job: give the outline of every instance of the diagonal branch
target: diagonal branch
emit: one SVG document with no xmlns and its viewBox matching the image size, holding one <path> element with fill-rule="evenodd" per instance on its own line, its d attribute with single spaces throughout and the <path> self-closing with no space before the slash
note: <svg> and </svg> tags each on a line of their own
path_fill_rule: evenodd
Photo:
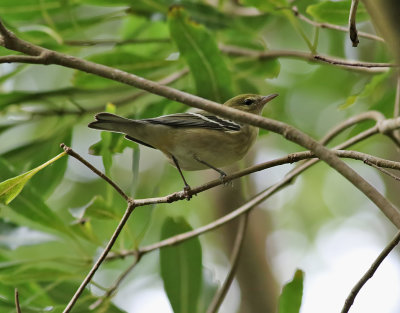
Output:
<svg viewBox="0 0 400 313">
<path fill-rule="evenodd" d="M 102 253 L 78 288 L 68 304 L 62 313 L 67 313 L 71 311 L 71 310 L 82 293 L 97 271 L 100 266 L 106 258 L 109 252 L 114 244 L 127 221 L 135 208 L 133 202 L 129 201 L 125 212 L 117 227 L 114 232 Z"/>
<path fill-rule="evenodd" d="M 378 206 L 381 210 L 396 227 L 400 228 L 400 213 L 397 208 L 393 205 L 369 183 L 356 172 L 343 162 L 333 153 L 306 134 L 287 124 L 267 118 L 230 108 L 219 104 L 170 87 L 161 85 L 141 77 L 106 66 L 77 58 L 72 56 L 57 52 L 48 50 L 25 41 L 16 37 L 0 23 L 0 32 L 3 36 L 3 43 L 6 48 L 21 52 L 30 55 L 39 55 L 44 52 L 49 52 L 46 63 L 44 64 L 55 64 L 80 70 L 136 87 L 172 100 L 180 102 L 236 121 L 248 124 L 280 134 L 288 140 L 294 142 L 303 147 L 312 151 L 315 155 L 337 171 L 346 178 L 370 199 L 374 203 Z"/>
<path fill-rule="evenodd" d="M 207 310 L 207 313 L 217 313 L 231 285 L 235 275 L 236 270 L 238 265 L 241 249 L 243 245 L 245 234 L 247 228 L 249 211 L 243 215 L 239 222 L 239 224 L 232 253 L 231 260 L 231 267 L 227 276 L 221 287 L 214 296 L 213 300 Z"/>
<path fill-rule="evenodd" d="M 352 305 L 357 295 L 361 289 L 365 284 L 374 274 L 380 265 L 383 261 L 396 246 L 400 241 L 400 233 L 399 231 L 392 240 L 379 255 L 368 270 L 357 283 L 353 288 L 348 296 L 345 301 L 344 307 L 342 309 L 341 313 L 347 313 Z"/>
</svg>

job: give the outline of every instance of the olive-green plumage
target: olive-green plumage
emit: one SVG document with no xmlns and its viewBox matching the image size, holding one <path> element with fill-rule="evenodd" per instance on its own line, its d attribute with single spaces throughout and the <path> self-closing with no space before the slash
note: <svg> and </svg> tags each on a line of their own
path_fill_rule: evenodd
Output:
<svg viewBox="0 0 400 313">
<path fill-rule="evenodd" d="M 255 141 L 258 134 L 258 128 L 249 125 L 241 124 L 225 119 L 205 111 L 185 112 L 147 119 L 137 120 L 128 119 L 108 113 L 100 113 L 95 116 L 96 120 L 88 125 L 91 128 L 115 132 L 124 133 L 128 139 L 162 151 L 173 165 L 184 170 L 202 170 L 212 167 L 219 168 L 233 163 L 243 158 Z M 243 94 L 226 101 L 223 105 L 254 114 L 261 114 L 263 106 L 278 95 L 263 96 L 251 94 Z"/>
</svg>

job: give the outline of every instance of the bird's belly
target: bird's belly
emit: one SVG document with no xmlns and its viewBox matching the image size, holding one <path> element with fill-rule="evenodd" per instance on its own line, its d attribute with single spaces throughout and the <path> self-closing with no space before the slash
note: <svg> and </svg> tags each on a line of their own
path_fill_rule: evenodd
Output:
<svg viewBox="0 0 400 313">
<path fill-rule="evenodd" d="M 254 136 L 242 136 L 238 134 L 232 134 L 231 136 L 227 134 L 220 134 L 224 136 L 223 140 L 220 140 L 213 135 L 208 138 L 203 131 L 202 136 L 191 136 L 188 134 L 180 138 L 181 142 L 177 145 L 173 149 L 169 151 L 178 161 L 179 165 L 183 170 L 192 171 L 208 169 L 208 166 L 195 159 L 197 158 L 217 168 L 223 167 L 231 164 L 243 158 L 253 143 L 257 134 Z M 170 162 L 174 165 L 172 158 L 169 157 Z"/>
</svg>

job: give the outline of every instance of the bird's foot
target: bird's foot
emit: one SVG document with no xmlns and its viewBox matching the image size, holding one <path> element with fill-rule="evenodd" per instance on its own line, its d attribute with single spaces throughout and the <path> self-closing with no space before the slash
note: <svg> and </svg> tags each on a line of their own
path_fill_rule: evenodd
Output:
<svg viewBox="0 0 400 313">
<path fill-rule="evenodd" d="M 233 186 L 233 184 L 231 180 L 226 180 L 227 174 L 225 172 L 221 171 L 220 172 L 220 179 L 223 184 L 224 187 L 229 186 Z"/>
<path fill-rule="evenodd" d="M 189 201 L 192 197 L 191 192 L 190 194 L 191 190 L 191 187 L 187 184 L 186 183 L 183 190 L 184 194 L 184 195 L 186 199 L 187 200 Z"/>
</svg>

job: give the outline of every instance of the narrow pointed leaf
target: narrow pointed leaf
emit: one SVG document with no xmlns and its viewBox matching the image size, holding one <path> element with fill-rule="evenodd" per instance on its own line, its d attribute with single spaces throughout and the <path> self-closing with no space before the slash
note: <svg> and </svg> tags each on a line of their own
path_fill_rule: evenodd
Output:
<svg viewBox="0 0 400 313">
<path fill-rule="evenodd" d="M 231 75 L 219 50 L 215 39 L 211 33 L 203 26 L 191 20 L 186 11 L 181 7 L 175 6 L 168 12 L 170 33 L 178 48 L 180 53 L 185 59 L 189 66 L 195 81 L 198 95 L 202 97 L 207 98 L 222 103 L 233 96 Z"/>
<path fill-rule="evenodd" d="M 10 203 L 21 191 L 27 182 L 38 172 L 44 168 L 57 160 L 67 153 L 63 152 L 47 162 L 25 173 L 15 177 L 6 180 L 0 183 L 0 203 L 6 204 L 6 205 Z"/>
<path fill-rule="evenodd" d="M 161 249 L 160 254 L 161 275 L 163 280 L 165 290 L 174 312 L 175 313 L 183 313 L 196 312 L 202 285 L 202 253 L 199 239 L 196 237 L 178 245 Z M 162 237 L 163 239 L 174 235 L 192 230 L 189 224 L 182 218 L 179 219 L 167 218 L 164 223 L 162 229 Z"/>
</svg>

